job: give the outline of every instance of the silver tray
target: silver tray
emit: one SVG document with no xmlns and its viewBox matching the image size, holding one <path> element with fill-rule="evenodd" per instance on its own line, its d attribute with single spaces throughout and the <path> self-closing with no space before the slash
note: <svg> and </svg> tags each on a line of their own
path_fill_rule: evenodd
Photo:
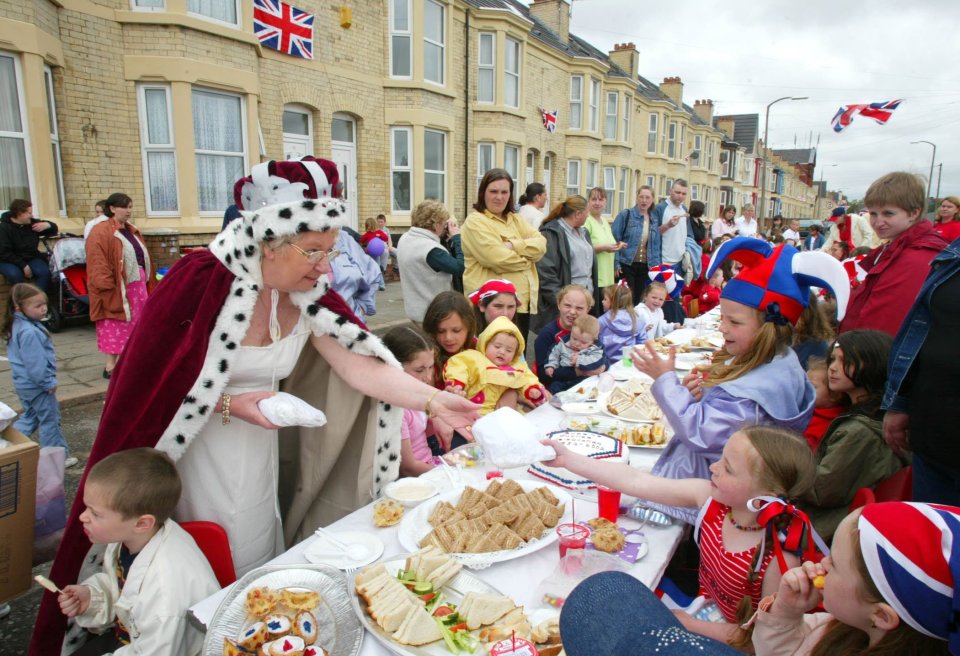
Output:
<svg viewBox="0 0 960 656">
<path fill-rule="evenodd" d="M 322 565 L 299 564 L 291 566 L 271 565 L 261 567 L 248 573 L 238 581 L 220 605 L 209 624 L 203 650 L 204 656 L 222 656 L 225 637 L 236 639 L 251 622 L 245 607 L 246 594 L 253 587 L 266 586 L 272 588 L 301 588 L 315 591 L 321 594 L 321 605 L 314 611 L 317 621 L 319 636 L 316 644 L 328 650 L 331 656 L 356 656 L 360 651 L 364 630 L 353 610 L 343 574 L 335 568 Z"/>
<path fill-rule="evenodd" d="M 349 594 L 356 616 L 366 629 L 379 642 L 392 652 L 404 656 L 451 656 L 443 640 L 421 646 L 403 645 L 392 640 L 391 634 L 385 631 L 371 619 L 364 609 L 365 602 L 357 595 L 355 588 L 357 574 L 351 578 Z M 455 604 L 459 605 L 464 595 L 469 592 L 488 594 L 502 594 L 497 589 L 466 569 L 462 569 L 457 576 L 441 588 L 444 598 Z M 404 568 L 408 554 L 393 557 L 371 566 L 383 564 L 388 572 L 394 575 L 399 570 Z"/>
</svg>

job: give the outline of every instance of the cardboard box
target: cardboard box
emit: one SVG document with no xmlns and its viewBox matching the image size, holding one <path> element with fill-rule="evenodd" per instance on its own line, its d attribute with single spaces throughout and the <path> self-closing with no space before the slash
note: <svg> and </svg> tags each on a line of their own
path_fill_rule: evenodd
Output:
<svg viewBox="0 0 960 656">
<path fill-rule="evenodd" d="M 13 445 L 0 450 L 0 603 L 27 591 L 32 585 L 32 560 L 39 446 L 12 427 L 7 427 L 1 436 Z"/>
</svg>

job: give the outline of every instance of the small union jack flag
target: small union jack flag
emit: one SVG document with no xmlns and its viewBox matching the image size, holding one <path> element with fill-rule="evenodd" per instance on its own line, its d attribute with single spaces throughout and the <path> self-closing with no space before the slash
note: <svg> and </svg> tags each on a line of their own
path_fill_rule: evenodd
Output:
<svg viewBox="0 0 960 656">
<path fill-rule="evenodd" d="M 558 115 L 558 110 L 549 111 L 542 108 L 539 109 L 542 115 L 544 127 L 548 132 L 552 133 L 556 132 Z"/>
<path fill-rule="evenodd" d="M 254 12 L 254 32 L 260 43 L 265 46 L 293 56 L 309 59 L 313 59 L 313 31 L 314 15 L 308 13 L 278 0 L 253 0 Z"/>
<path fill-rule="evenodd" d="M 852 104 L 841 107 L 831 121 L 834 131 L 839 133 L 851 124 L 855 115 L 859 114 L 873 119 L 882 125 L 887 122 L 902 101 L 902 99 L 892 101 L 867 104 Z"/>
</svg>

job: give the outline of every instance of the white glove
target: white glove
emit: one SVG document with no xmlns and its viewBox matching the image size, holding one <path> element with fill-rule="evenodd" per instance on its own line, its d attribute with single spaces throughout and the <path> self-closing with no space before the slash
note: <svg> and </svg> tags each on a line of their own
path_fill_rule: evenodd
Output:
<svg viewBox="0 0 960 656">
<path fill-rule="evenodd" d="M 306 426 L 317 427 L 325 425 L 327 421 L 325 414 L 320 410 L 310 405 L 296 396 L 283 392 L 278 392 L 273 396 L 260 400 L 257 405 L 262 414 L 271 422 L 279 427 L 294 426 Z"/>
</svg>

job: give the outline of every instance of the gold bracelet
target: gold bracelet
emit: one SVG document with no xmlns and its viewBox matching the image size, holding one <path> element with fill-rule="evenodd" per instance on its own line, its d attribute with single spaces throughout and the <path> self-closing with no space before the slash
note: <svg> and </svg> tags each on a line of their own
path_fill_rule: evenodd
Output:
<svg viewBox="0 0 960 656">
<path fill-rule="evenodd" d="M 221 396 L 221 403 L 222 425 L 226 425 L 230 423 L 231 419 L 230 409 L 231 399 L 231 395 L 224 392 Z"/>
<path fill-rule="evenodd" d="M 427 414 L 428 418 L 432 418 L 436 415 L 431 411 L 431 403 L 433 400 L 442 390 L 435 390 L 428 399 L 425 404 L 424 411 Z"/>
</svg>

